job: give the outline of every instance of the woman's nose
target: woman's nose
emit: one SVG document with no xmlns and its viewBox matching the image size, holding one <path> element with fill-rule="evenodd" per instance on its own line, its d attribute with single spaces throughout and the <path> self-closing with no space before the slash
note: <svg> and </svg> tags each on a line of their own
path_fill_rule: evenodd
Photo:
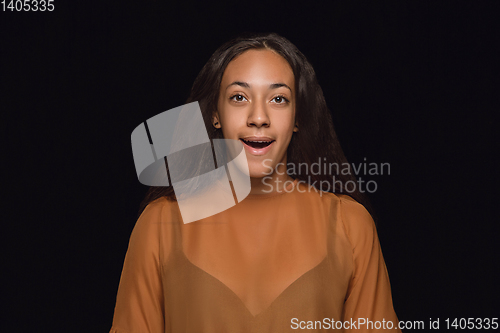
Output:
<svg viewBox="0 0 500 333">
<path fill-rule="evenodd" d="M 255 103 L 251 108 L 250 113 L 248 117 L 247 124 L 248 126 L 265 127 L 269 127 L 270 125 L 270 120 L 265 103 Z"/>
</svg>

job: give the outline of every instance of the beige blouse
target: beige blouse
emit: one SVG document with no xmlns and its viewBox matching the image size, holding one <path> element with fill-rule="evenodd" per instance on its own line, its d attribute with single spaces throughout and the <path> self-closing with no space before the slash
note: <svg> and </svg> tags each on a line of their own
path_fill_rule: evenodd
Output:
<svg viewBox="0 0 500 333">
<path fill-rule="evenodd" d="M 336 331 L 370 332 L 400 332 L 393 307 L 389 279 L 373 220 L 364 207 L 348 196 L 317 191 L 308 185 L 296 181 L 282 192 L 249 196 L 228 210 L 201 220 L 183 224 L 177 202 L 161 198 L 148 205 L 138 220 L 131 235 L 118 290 L 111 333 L 258 332 L 295 332 L 304 329 L 309 332 Z"/>
</svg>

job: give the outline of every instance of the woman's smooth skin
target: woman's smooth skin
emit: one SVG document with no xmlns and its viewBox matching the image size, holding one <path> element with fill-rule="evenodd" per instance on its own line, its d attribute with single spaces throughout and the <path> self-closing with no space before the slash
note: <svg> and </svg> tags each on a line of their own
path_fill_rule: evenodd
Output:
<svg viewBox="0 0 500 333">
<path fill-rule="evenodd" d="M 273 141 L 267 148 L 259 149 L 254 149 L 243 142 L 248 162 L 251 180 L 251 194 L 269 193 L 270 189 L 269 184 L 273 184 L 273 191 L 282 191 L 286 181 L 294 181 L 291 177 L 286 174 L 287 149 L 294 132 L 299 131 L 295 119 L 295 80 L 293 72 L 287 61 L 275 52 L 265 49 L 263 50 L 248 50 L 231 61 L 228 65 L 223 75 L 219 92 L 218 109 L 213 120 L 214 126 L 221 129 L 225 139 L 260 141 Z"/>
</svg>

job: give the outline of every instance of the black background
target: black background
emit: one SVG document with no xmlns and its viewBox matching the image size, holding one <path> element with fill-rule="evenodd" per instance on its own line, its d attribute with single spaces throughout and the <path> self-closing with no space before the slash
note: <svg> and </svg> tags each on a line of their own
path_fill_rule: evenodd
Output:
<svg viewBox="0 0 500 333">
<path fill-rule="evenodd" d="M 283 2 L 260 4 L 255 2 L 168 4 L 164 1 L 66 2 L 55 0 L 55 12 L 1 12 L 1 95 L 3 151 L 3 242 L 4 309 L 3 332 L 107 332 L 111 325 L 115 298 L 128 239 L 135 222 L 139 204 L 148 188 L 137 181 L 129 136 L 137 125 L 160 112 L 184 104 L 197 73 L 219 45 L 242 32 L 277 32 L 292 41 L 312 62 L 333 117 L 339 139 L 350 162 L 391 163 L 390 175 L 368 177 L 378 183 L 378 190 L 370 195 L 376 213 L 379 236 L 391 280 L 395 310 L 400 320 L 442 319 L 460 317 L 500 317 L 497 193 L 498 147 L 494 134 L 499 109 L 498 20 L 500 13 L 495 1 L 388 1 L 378 2 L 334 1 L 328 5 L 307 1 L 297 4 Z"/>
</svg>

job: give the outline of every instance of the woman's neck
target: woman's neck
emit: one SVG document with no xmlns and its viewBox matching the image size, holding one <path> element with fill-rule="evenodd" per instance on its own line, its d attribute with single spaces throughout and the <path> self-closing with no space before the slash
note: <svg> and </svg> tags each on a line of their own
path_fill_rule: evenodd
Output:
<svg viewBox="0 0 500 333">
<path fill-rule="evenodd" d="M 285 191 L 283 189 L 295 180 L 286 173 L 280 174 L 274 172 L 273 174 L 260 178 L 250 178 L 251 184 L 251 189 L 250 194 L 266 194 Z"/>
</svg>

